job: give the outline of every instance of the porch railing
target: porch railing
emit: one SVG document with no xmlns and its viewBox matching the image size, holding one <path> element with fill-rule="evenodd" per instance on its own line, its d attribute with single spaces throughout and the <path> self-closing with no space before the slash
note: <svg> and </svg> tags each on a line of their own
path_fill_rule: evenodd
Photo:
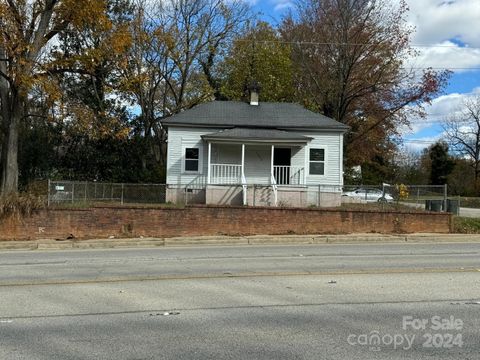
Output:
<svg viewBox="0 0 480 360">
<path fill-rule="evenodd" d="M 210 180 L 211 184 L 242 184 L 242 165 L 228 164 L 211 164 L 211 171 Z"/>
<path fill-rule="evenodd" d="M 248 205 L 248 197 L 247 195 L 248 187 L 245 176 L 242 172 L 241 181 L 242 179 L 242 188 L 243 204 L 244 206 Z"/>
<path fill-rule="evenodd" d="M 278 191 L 276 180 L 273 173 L 272 175 L 271 173 L 271 184 L 274 197 L 274 206 L 277 206 L 278 200 L 278 195 L 277 191 Z"/>
<path fill-rule="evenodd" d="M 242 176 L 242 166 L 235 164 L 211 164 L 210 184 L 234 184 L 243 185 Z M 304 167 L 288 166 L 273 166 L 273 175 L 276 185 L 304 185 Z"/>
<path fill-rule="evenodd" d="M 273 170 L 273 174 L 275 178 L 277 185 L 304 185 L 304 167 L 288 166 L 274 166 Z"/>
</svg>

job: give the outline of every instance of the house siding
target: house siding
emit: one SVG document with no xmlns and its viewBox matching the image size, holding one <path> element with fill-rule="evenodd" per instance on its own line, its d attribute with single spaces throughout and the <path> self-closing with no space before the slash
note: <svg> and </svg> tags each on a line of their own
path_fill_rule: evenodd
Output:
<svg viewBox="0 0 480 360">
<path fill-rule="evenodd" d="M 202 129 L 175 127 L 170 127 L 168 131 L 167 169 L 167 184 L 174 185 L 185 185 L 190 183 L 200 176 L 207 176 L 208 148 L 200 137 L 203 135 L 219 131 L 222 129 Z M 188 173 L 183 171 L 184 153 L 185 147 L 198 147 L 200 150 L 200 164 L 199 173 Z"/>
<path fill-rule="evenodd" d="M 343 185 L 342 162 L 342 141 L 343 135 L 339 133 L 313 132 L 297 132 L 297 134 L 313 138 L 305 147 L 278 145 L 278 147 L 292 147 L 291 166 L 300 167 L 305 167 L 306 175 L 306 185 L 310 186 L 327 185 Z M 183 185 L 188 184 L 197 179 L 199 175 L 207 177 L 208 169 L 208 145 L 201 139 L 202 135 L 213 133 L 223 129 L 204 128 L 189 128 L 169 126 L 167 162 L 167 184 L 174 185 Z M 249 184 L 270 184 L 271 155 L 271 145 L 253 145 L 247 144 L 245 150 L 245 175 Z M 212 163 L 231 164 L 241 164 L 241 144 L 212 144 Z M 309 175 L 309 165 L 308 160 L 310 148 L 325 148 L 325 176 Z M 199 173 L 187 173 L 183 171 L 184 151 L 185 147 L 198 147 L 200 151 L 200 163 L 201 167 Z"/>
<path fill-rule="evenodd" d="M 245 144 L 245 176 L 249 184 L 270 184 L 271 162 L 271 145 L 257 145 Z M 235 164 L 240 165 L 241 161 L 242 151 L 241 144 L 212 144 L 212 158 L 211 160 L 213 164 Z"/>
<path fill-rule="evenodd" d="M 242 149 L 240 144 L 231 144 L 233 145 L 225 144 L 212 144 L 212 148 L 211 161 L 214 164 L 226 164 L 241 165 L 241 153 Z"/>
<path fill-rule="evenodd" d="M 246 145 L 245 152 L 245 176 L 247 180 L 247 183 L 254 184 L 270 184 L 271 172 L 271 146 L 265 145 Z"/>
<path fill-rule="evenodd" d="M 292 166 L 304 166 L 306 173 L 306 185 L 343 185 L 342 162 L 343 164 L 342 153 L 342 142 L 343 134 L 338 133 L 306 132 L 299 132 L 299 134 L 313 138 L 310 142 L 293 156 L 292 157 Z M 309 150 L 312 148 L 321 148 L 325 149 L 325 175 L 309 175 Z"/>
</svg>

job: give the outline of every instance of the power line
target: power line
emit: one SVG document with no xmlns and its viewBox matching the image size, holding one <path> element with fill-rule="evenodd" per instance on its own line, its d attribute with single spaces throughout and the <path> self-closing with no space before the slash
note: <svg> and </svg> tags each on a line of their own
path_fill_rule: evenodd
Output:
<svg viewBox="0 0 480 360">
<path fill-rule="evenodd" d="M 430 140 L 412 139 L 403 139 L 402 142 L 406 144 L 411 144 L 426 145 L 430 145 L 434 144 L 438 142 L 438 140 Z"/>
<path fill-rule="evenodd" d="M 447 67 L 449 66 L 441 67 L 431 67 L 425 66 L 427 67 L 402 67 L 403 69 L 422 70 L 429 70 L 427 69 L 436 70 L 480 70 L 480 67 Z"/>
<path fill-rule="evenodd" d="M 245 42 L 266 43 L 296 45 L 306 45 L 329 46 L 333 45 L 342 46 L 360 46 L 379 45 L 382 43 L 371 43 L 341 42 L 326 42 L 304 41 L 271 40 L 244 39 L 234 39 L 233 42 Z M 461 46 L 457 45 L 437 44 L 430 44 L 412 43 L 409 47 L 418 48 L 447 48 L 458 49 L 479 50 L 480 52 L 480 47 L 474 46 Z M 69 30 L 63 30 L 57 34 L 61 35 L 62 33 L 79 34 L 83 31 Z M 128 33 L 128 31 L 123 31 L 124 33 Z"/>
<path fill-rule="evenodd" d="M 459 124 L 469 124 L 475 121 L 473 119 L 459 118 L 461 119 L 450 118 L 448 119 L 428 120 L 416 119 L 418 120 L 410 120 L 410 124 L 441 124 L 445 122 L 445 121 L 458 123 Z M 443 115 L 446 117 L 454 116 L 454 114 L 445 114 L 447 115 Z"/>
<path fill-rule="evenodd" d="M 275 40 L 267 40 L 245 39 L 235 39 L 234 42 L 245 42 L 268 43 L 272 43 L 294 45 L 308 45 L 329 46 L 333 45 L 342 46 L 360 46 L 379 45 L 382 43 L 355 43 L 343 42 L 345 43 L 337 42 L 323 42 L 297 41 Z M 409 47 L 420 48 L 450 48 L 461 49 L 476 50 L 480 50 L 480 47 L 464 46 L 453 45 L 437 44 L 418 44 L 412 43 Z"/>
</svg>

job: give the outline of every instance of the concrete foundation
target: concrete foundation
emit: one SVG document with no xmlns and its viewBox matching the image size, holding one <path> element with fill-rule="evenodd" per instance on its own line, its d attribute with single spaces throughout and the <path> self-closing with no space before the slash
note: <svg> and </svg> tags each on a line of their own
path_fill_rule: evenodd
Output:
<svg viewBox="0 0 480 360">
<path fill-rule="evenodd" d="M 243 205 L 243 189 L 241 185 L 208 185 L 206 188 L 190 189 L 185 190 L 185 187 L 169 185 L 166 191 L 166 201 L 170 203 L 185 204 L 230 205 L 235 206 L 239 206 Z M 340 192 L 318 192 L 318 187 L 310 187 L 300 186 L 296 187 L 279 185 L 277 188 L 277 207 L 312 207 L 312 206 L 329 208 L 341 206 L 343 200 Z M 272 186 L 266 185 L 264 186 L 249 186 L 247 190 L 247 206 L 274 206 L 275 202 Z"/>
<path fill-rule="evenodd" d="M 206 205 L 243 205 L 243 201 L 242 186 L 239 185 L 223 186 L 208 185 L 206 189 Z"/>
<path fill-rule="evenodd" d="M 206 189 L 185 189 L 185 187 L 171 186 L 169 185 L 166 190 L 166 203 L 183 204 L 206 204 Z"/>
</svg>

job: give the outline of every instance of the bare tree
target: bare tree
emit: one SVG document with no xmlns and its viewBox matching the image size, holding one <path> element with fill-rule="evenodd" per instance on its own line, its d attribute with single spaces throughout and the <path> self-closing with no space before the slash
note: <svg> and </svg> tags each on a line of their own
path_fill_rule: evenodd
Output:
<svg viewBox="0 0 480 360">
<path fill-rule="evenodd" d="M 136 128 L 136 132 L 143 135 L 148 143 L 149 151 L 153 151 L 160 164 L 164 157 L 166 134 L 161 124 L 161 119 L 214 97 L 219 87 L 215 74 L 216 60 L 231 39 L 249 16 L 249 7 L 242 0 L 168 0 L 152 4 L 145 0 L 138 0 L 135 18 L 132 22 L 133 43 L 128 59 L 128 67 L 124 73 L 123 91 L 126 97 L 140 109 Z"/>
<path fill-rule="evenodd" d="M 475 186 L 478 187 L 478 181 L 480 177 L 480 96 L 466 99 L 462 104 L 458 112 L 451 116 L 444 122 L 443 127 L 448 141 L 452 149 L 463 157 L 468 159 L 472 168 L 474 169 L 475 179 Z"/>
</svg>

